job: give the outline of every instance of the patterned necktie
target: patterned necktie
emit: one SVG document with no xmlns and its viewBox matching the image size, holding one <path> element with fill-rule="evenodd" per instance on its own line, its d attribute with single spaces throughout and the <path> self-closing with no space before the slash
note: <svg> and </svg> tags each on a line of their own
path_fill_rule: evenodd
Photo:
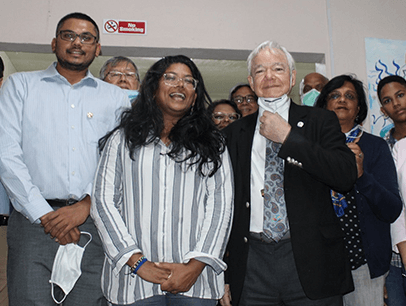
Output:
<svg viewBox="0 0 406 306">
<path fill-rule="evenodd" d="M 266 151 L 265 171 L 264 188 L 264 225 L 263 223 L 264 234 L 269 238 L 277 242 L 280 240 L 289 229 L 284 195 L 283 182 L 283 171 L 284 167 L 283 160 L 279 157 L 277 155 L 281 146 L 281 144 L 267 140 Z"/>
</svg>

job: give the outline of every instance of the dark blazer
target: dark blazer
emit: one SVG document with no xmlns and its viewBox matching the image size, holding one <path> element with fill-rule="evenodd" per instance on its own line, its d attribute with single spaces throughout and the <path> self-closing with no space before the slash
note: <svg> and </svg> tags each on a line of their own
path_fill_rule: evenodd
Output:
<svg viewBox="0 0 406 306">
<path fill-rule="evenodd" d="M 284 188 L 293 252 L 300 281 L 307 296 L 311 299 L 319 299 L 349 292 L 354 289 L 349 265 L 345 251 L 342 231 L 334 211 L 330 195 L 330 189 L 345 193 L 353 187 L 357 174 L 354 154 L 348 149 L 336 115 L 327 110 L 297 105 L 291 101 L 289 112 L 289 122 L 292 128 L 290 133 L 280 149 L 279 156 L 285 160 L 284 181 Z M 228 246 L 228 279 L 232 294 L 233 304 L 238 305 L 246 272 L 250 221 L 250 184 L 251 150 L 258 112 L 235 122 L 223 130 L 227 139 L 227 144 L 233 165 L 235 184 L 235 208 L 232 232 Z"/>
<path fill-rule="evenodd" d="M 364 172 L 362 176 L 358 178 L 354 187 L 356 191 L 355 194 L 356 202 L 361 231 L 362 242 L 363 248 L 369 269 L 371 278 L 379 277 L 384 274 L 389 270 L 392 253 L 392 247 L 390 231 L 390 224 L 395 221 L 401 212 L 402 208 L 402 203 L 399 192 L 396 169 L 388 144 L 381 138 L 371 134 L 364 132 L 358 143 L 364 155 L 363 166 Z"/>
</svg>

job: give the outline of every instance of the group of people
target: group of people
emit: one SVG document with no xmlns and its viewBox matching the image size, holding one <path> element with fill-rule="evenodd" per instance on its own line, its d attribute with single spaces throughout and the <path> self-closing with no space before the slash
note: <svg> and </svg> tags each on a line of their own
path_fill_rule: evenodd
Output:
<svg viewBox="0 0 406 306">
<path fill-rule="evenodd" d="M 398 184 L 403 182 L 406 140 L 394 144 L 395 163 L 384 140 L 365 131 L 362 124 L 367 115 L 367 102 L 362 83 L 350 75 L 338 76 L 329 81 L 325 77 L 303 83 L 303 99 L 309 107 L 296 104 L 288 96 L 296 82 L 295 63 L 290 53 L 276 42 L 266 41 L 253 50 L 248 58 L 248 83 L 233 87 L 228 100 L 211 101 L 198 68 L 191 59 L 182 55 L 164 57 L 151 66 L 141 83 L 136 65 L 127 58 L 117 57 L 107 61 L 96 79 L 87 69 L 100 52 L 99 29 L 93 19 L 83 13 L 72 13 L 59 20 L 52 45 L 57 61 L 44 71 L 15 73 L 7 79 L 0 92 L 0 178 L 14 209 L 8 220 L 8 288 L 10 305 L 160 305 L 277 305 L 324 306 L 345 305 L 383 305 L 385 278 L 390 270 L 386 284 L 390 306 L 405 298 L 402 282 L 402 258 L 406 259 L 406 222 Z M 392 144 L 406 136 L 406 81 L 399 77 L 381 80 L 377 90 L 383 113 L 393 119 L 395 125 L 387 140 Z"/>
</svg>

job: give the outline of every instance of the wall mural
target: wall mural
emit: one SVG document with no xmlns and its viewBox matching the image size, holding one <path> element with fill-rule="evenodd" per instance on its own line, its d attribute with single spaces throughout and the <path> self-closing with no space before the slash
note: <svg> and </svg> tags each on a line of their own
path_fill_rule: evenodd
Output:
<svg viewBox="0 0 406 306">
<path fill-rule="evenodd" d="M 369 111 L 371 129 L 371 133 L 383 137 L 393 126 L 391 119 L 384 116 L 380 110 L 380 103 L 377 94 L 377 87 L 380 80 L 389 75 L 398 75 L 406 78 L 406 41 L 371 38 L 365 38 L 366 58 L 366 64 L 367 72 Z"/>
</svg>

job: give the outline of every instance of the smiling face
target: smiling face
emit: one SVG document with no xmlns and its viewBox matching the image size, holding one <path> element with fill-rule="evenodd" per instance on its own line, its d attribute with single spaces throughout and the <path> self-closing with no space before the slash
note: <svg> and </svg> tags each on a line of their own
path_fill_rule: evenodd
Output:
<svg viewBox="0 0 406 306">
<path fill-rule="evenodd" d="M 225 104 L 220 104 L 215 107 L 213 111 L 213 115 L 212 118 L 218 129 L 222 129 L 229 125 L 231 123 L 238 119 L 239 115 L 231 105 L 227 104 L 223 103 Z"/>
<path fill-rule="evenodd" d="M 53 39 L 51 46 L 58 60 L 58 65 L 67 70 L 80 71 L 86 70 L 97 56 L 100 54 L 100 44 L 96 42 L 92 44 L 82 44 L 78 36 L 74 41 L 66 41 L 61 39 L 60 35 Z M 69 30 L 78 34 L 87 33 L 97 36 L 94 26 L 90 21 L 73 18 L 65 20 L 59 31 Z"/>
<path fill-rule="evenodd" d="M 240 88 L 233 94 L 232 98 L 236 103 L 238 108 L 241 112 L 243 117 L 251 114 L 255 112 L 258 108 L 258 105 L 256 101 L 251 102 L 249 103 L 247 102 L 247 98 L 254 98 L 255 96 L 254 92 L 248 87 L 244 86 Z M 241 103 L 236 102 L 234 98 L 239 97 L 243 98 L 243 102 Z"/>
<path fill-rule="evenodd" d="M 340 122 L 341 127 L 343 132 L 347 132 L 353 127 L 355 123 L 355 119 L 358 114 L 359 110 L 358 101 L 358 97 L 355 88 L 353 84 L 349 82 L 345 82 L 342 87 L 334 90 L 327 96 L 327 103 L 326 108 L 335 112 Z"/>
<path fill-rule="evenodd" d="M 248 78 L 251 88 L 255 92 L 258 97 L 272 98 L 276 98 L 289 93 L 291 89 L 295 84 L 296 78 L 296 71 L 292 71 L 292 84 L 290 81 L 290 73 L 289 64 L 285 54 L 281 50 L 265 48 L 259 52 L 252 62 L 251 74 Z"/>
<path fill-rule="evenodd" d="M 130 63 L 125 61 L 120 61 L 117 65 L 113 66 L 109 65 L 106 71 L 105 81 L 118 86 L 123 89 L 132 90 L 138 90 L 139 86 L 138 80 L 136 76 L 136 70 L 134 66 Z M 115 72 L 120 72 L 123 74 L 115 74 Z"/>
<path fill-rule="evenodd" d="M 395 124 L 400 123 L 406 123 L 406 88 L 401 84 L 397 82 L 392 82 L 385 85 L 381 90 L 380 97 L 381 105 L 381 110 L 384 114 L 392 119 Z"/>
<path fill-rule="evenodd" d="M 197 95 L 193 87 L 187 84 L 184 79 L 187 78 L 193 78 L 191 71 L 187 65 L 180 63 L 175 63 L 168 67 L 165 72 L 166 74 L 170 73 L 182 79 L 178 81 L 175 86 L 165 84 L 164 76 L 162 76 L 159 82 L 159 86 L 155 95 L 155 99 L 158 106 L 161 110 L 165 120 L 169 120 L 173 123 L 175 123 L 187 113 L 195 102 Z"/>
</svg>

